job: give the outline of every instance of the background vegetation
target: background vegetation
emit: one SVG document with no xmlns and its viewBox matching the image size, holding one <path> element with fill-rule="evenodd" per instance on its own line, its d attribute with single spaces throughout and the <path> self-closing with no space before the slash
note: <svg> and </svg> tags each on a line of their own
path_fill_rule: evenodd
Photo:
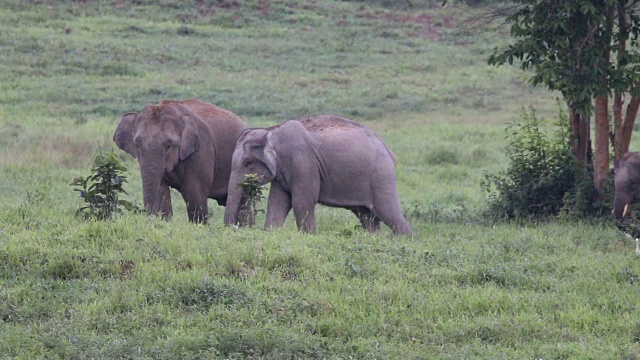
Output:
<svg viewBox="0 0 640 360">
<path fill-rule="evenodd" d="M 473 29 L 464 25 L 471 9 L 410 0 L 407 6 L 390 6 L 385 1 L 275 0 L 126 1 L 6 0 L 0 6 L 0 236 L 0 354 L 6 358 L 266 358 L 555 358 L 640 358 L 640 326 L 638 310 L 640 267 L 632 246 L 609 221 L 580 222 L 560 219 L 538 224 L 492 223 L 480 217 L 488 198 L 479 185 L 485 174 L 507 169 L 505 124 L 519 117 L 524 105 L 533 105 L 549 125 L 555 115 L 555 94 L 523 85 L 520 69 L 485 65 L 492 48 L 509 42 L 504 29 Z M 398 185 L 405 212 L 416 234 L 413 238 L 391 237 L 387 228 L 379 236 L 362 233 L 353 214 L 342 210 L 319 207 L 317 237 L 298 233 L 292 220 L 282 230 L 235 229 L 222 226 L 223 208 L 211 203 L 211 224 L 202 227 L 188 223 L 181 198 L 174 198 L 174 219 L 169 222 L 130 213 L 105 222 L 81 220 L 73 214 L 83 203 L 69 184 L 74 178 L 86 175 L 97 148 L 113 148 L 111 137 L 121 114 L 164 99 L 199 98 L 230 109 L 256 127 L 314 113 L 339 113 L 377 130 L 398 156 Z M 117 152 L 128 169 L 125 200 L 142 201 L 138 164 L 125 153 Z"/>
</svg>

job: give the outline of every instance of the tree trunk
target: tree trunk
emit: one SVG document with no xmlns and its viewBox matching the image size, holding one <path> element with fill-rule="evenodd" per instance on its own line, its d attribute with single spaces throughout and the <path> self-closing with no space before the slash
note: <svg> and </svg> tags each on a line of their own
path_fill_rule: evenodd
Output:
<svg viewBox="0 0 640 360">
<path fill-rule="evenodd" d="M 633 96 L 628 106 L 627 111 L 623 118 L 622 110 L 623 104 L 622 94 L 618 91 L 616 91 L 613 108 L 614 118 L 614 138 L 613 142 L 614 152 L 614 159 L 618 160 L 628 151 L 639 103 L 639 99 Z M 626 45 L 629 37 L 627 10 L 627 0 L 619 0 L 617 4 L 617 47 L 616 51 L 617 55 L 617 61 L 616 65 L 619 69 L 624 67 L 628 61 L 626 58 L 628 54 Z"/>
<path fill-rule="evenodd" d="M 640 107 L 640 97 L 632 97 L 624 115 L 624 120 L 622 117 L 622 100 L 619 104 L 614 102 L 614 147 L 614 159 L 619 160 L 624 154 L 628 152 L 637 114 Z M 620 114 L 615 114 L 618 110 Z"/>
<path fill-rule="evenodd" d="M 621 151 L 620 156 L 624 155 L 625 153 L 629 151 L 630 143 L 632 135 L 637 114 L 640 107 L 640 97 L 632 97 L 626 111 L 624 121 L 621 128 L 620 139 L 621 145 L 620 143 Z M 617 156 L 616 160 L 620 158 Z"/>
<path fill-rule="evenodd" d="M 594 166 L 594 183 L 597 193 L 595 201 L 601 200 L 604 193 L 604 183 L 609 171 L 609 130 L 608 107 L 608 98 L 605 94 L 604 96 L 597 96 L 595 99 L 595 135 L 596 139 L 595 143 Z"/>
<path fill-rule="evenodd" d="M 601 93 L 595 96 L 595 149 L 593 169 L 594 186 L 596 191 L 595 198 L 595 202 L 600 202 L 604 196 L 604 184 L 609 171 L 609 137 L 608 98 L 608 93 Z M 616 6 L 608 6 L 607 19 L 605 25 L 605 38 L 610 39 L 612 36 Z M 611 51 L 609 43 L 606 43 L 602 56 L 606 60 L 608 65 L 610 61 Z M 600 81 L 603 87 L 608 87 L 608 80 L 606 76 L 601 76 Z M 606 68 L 601 68 L 602 73 L 606 73 Z"/>
<path fill-rule="evenodd" d="M 611 139 L 613 145 L 614 155 L 614 159 L 618 159 L 624 154 L 624 150 L 621 139 L 623 119 L 622 116 L 623 98 L 621 93 L 617 92 L 614 97 L 613 108 L 613 135 Z"/>
<path fill-rule="evenodd" d="M 588 153 L 590 138 L 589 119 L 573 108 L 570 108 L 570 128 L 571 132 L 570 137 L 571 144 L 570 145 L 571 150 L 575 158 L 580 166 L 585 167 L 588 165 Z"/>
</svg>

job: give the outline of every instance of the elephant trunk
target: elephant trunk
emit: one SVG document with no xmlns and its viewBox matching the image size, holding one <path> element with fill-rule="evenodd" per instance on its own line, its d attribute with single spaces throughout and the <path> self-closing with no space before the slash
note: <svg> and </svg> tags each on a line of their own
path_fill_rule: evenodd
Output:
<svg viewBox="0 0 640 360">
<path fill-rule="evenodd" d="M 164 199 L 161 197 L 165 196 L 161 190 L 161 183 L 164 173 L 164 166 L 148 162 L 140 163 L 143 191 L 144 207 L 148 214 L 157 214 L 161 212 Z"/>
<path fill-rule="evenodd" d="M 630 197 L 616 192 L 614 199 L 614 207 L 613 212 L 616 219 L 615 223 L 617 228 L 622 231 L 629 236 L 635 239 L 640 239 L 640 228 L 633 225 L 627 220 L 627 215 L 630 210 L 628 208 L 631 201 Z M 638 242 L 636 252 L 640 254 L 640 242 Z"/>
<path fill-rule="evenodd" d="M 622 194 L 616 193 L 614 197 L 614 206 L 613 213 L 617 221 L 618 222 L 622 222 L 626 215 L 627 215 L 630 199 Z"/>
<path fill-rule="evenodd" d="M 229 189 L 228 193 L 224 218 L 224 225 L 234 225 L 238 223 L 238 214 L 241 204 L 243 200 L 243 192 L 242 188 L 238 187 L 238 184 L 242 182 L 243 178 L 242 174 L 232 173 L 229 183 Z"/>
</svg>

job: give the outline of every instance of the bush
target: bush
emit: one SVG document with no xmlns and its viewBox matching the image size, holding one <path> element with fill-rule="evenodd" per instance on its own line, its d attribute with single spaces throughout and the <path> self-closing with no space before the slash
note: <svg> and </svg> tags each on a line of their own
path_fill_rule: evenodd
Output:
<svg viewBox="0 0 640 360">
<path fill-rule="evenodd" d="M 92 174 L 85 178 L 81 177 L 75 178 L 71 185 L 79 193 L 79 197 L 83 198 L 86 205 L 81 207 L 76 211 L 76 215 L 80 216 L 86 219 L 93 218 L 100 220 L 110 219 L 116 213 L 122 213 L 123 208 L 129 211 L 139 212 L 139 210 L 137 206 L 126 200 L 119 199 L 119 194 L 127 194 L 122 185 L 127 182 L 127 178 L 123 175 L 127 170 L 117 158 L 113 152 L 108 153 L 104 153 L 99 149 L 97 154 L 93 158 Z"/>
<path fill-rule="evenodd" d="M 508 156 L 510 163 L 506 170 L 495 174 L 486 174 L 480 186 L 489 194 L 489 205 L 488 212 L 491 217 L 507 219 L 555 216 L 562 213 L 579 216 L 592 215 L 601 211 L 600 205 L 592 203 L 595 192 L 590 169 L 580 167 L 570 151 L 569 144 L 570 137 L 568 116 L 563 111 L 559 111 L 558 117 L 554 124 L 555 130 L 551 136 L 543 128 L 545 121 L 538 118 L 533 108 L 523 109 L 519 122 L 510 123 L 506 130 L 509 141 Z"/>
</svg>

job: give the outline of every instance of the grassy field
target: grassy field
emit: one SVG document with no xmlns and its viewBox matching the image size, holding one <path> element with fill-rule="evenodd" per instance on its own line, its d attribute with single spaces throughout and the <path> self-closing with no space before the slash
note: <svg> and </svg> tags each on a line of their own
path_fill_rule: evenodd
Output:
<svg viewBox="0 0 640 360">
<path fill-rule="evenodd" d="M 410 10 L 379 6 L 386 1 L 275 0 L 145 1 L 4 0 L 0 5 L 0 281 L 0 357 L 26 359 L 286 359 L 640 359 L 640 264 L 631 244 L 608 222 L 557 221 L 524 225 L 487 222 L 480 215 L 488 200 L 479 185 L 484 173 L 506 168 L 504 125 L 517 118 L 523 105 L 534 105 L 544 117 L 555 114 L 555 94 L 527 86 L 518 68 L 486 66 L 486 59 L 492 48 L 508 43 L 505 29 L 468 29 L 464 24 L 472 9 L 421 5 Z M 363 123 L 378 131 L 398 156 L 398 190 L 415 237 L 392 237 L 388 229 L 374 236 L 356 228 L 357 219 L 346 210 L 319 207 L 318 235 L 300 234 L 291 218 L 282 230 L 229 229 L 222 225 L 223 208 L 210 201 L 211 221 L 207 226 L 188 224 L 182 199 L 174 192 L 174 218 L 168 222 L 131 213 L 106 222 L 82 221 L 73 215 L 82 203 L 69 184 L 76 176 L 87 176 L 96 148 L 113 149 L 111 137 L 121 114 L 164 99 L 198 98 L 231 109 L 253 126 L 265 126 L 309 114 L 338 113 Z M 137 162 L 117 149 L 129 171 L 128 200 L 143 202 Z"/>
</svg>

